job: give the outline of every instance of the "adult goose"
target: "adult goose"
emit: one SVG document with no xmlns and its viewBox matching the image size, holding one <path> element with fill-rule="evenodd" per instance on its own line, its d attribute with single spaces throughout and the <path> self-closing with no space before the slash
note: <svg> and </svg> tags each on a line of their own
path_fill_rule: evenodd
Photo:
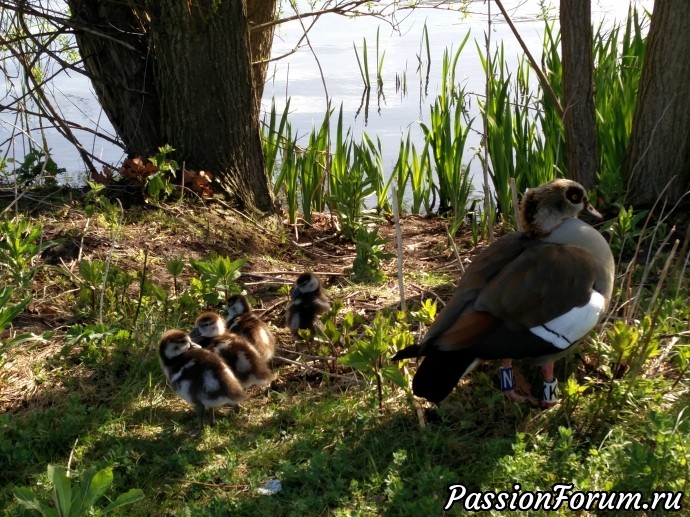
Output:
<svg viewBox="0 0 690 517">
<path fill-rule="evenodd" d="M 577 343 L 599 322 L 610 301 L 614 278 L 614 259 L 606 241 L 596 229 L 576 217 L 584 211 L 601 219 L 600 214 L 588 203 L 586 190 L 576 181 L 557 179 L 526 192 L 521 203 L 519 214 L 522 230 L 501 237 L 476 256 L 460 280 L 456 292 L 437 318 L 422 341 L 398 352 L 393 360 L 425 356 L 413 378 L 413 393 L 437 404 L 447 397 L 461 378 L 481 360 L 502 359 L 501 388 L 512 400 L 538 402 L 534 398 L 520 396 L 516 391 L 510 360 L 529 358 L 542 365 L 544 384 L 541 404 L 548 406 L 555 403 L 557 382 L 553 375 L 554 361 L 572 351 Z"/>
</svg>

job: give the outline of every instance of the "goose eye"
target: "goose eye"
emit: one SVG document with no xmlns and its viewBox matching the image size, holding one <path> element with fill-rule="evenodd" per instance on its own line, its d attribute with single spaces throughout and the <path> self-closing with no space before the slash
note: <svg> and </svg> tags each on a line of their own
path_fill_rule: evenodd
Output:
<svg viewBox="0 0 690 517">
<path fill-rule="evenodd" d="M 567 194 L 567 198 L 574 204 L 579 204 L 582 200 L 582 193 L 577 189 L 573 188 L 568 190 Z"/>
</svg>

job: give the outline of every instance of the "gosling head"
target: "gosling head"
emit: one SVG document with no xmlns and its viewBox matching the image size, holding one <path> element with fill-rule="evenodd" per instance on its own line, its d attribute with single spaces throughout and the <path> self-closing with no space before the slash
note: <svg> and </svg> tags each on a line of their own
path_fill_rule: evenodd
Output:
<svg viewBox="0 0 690 517">
<path fill-rule="evenodd" d="M 232 296 L 227 300 L 226 305 L 226 322 L 230 322 L 240 315 L 252 311 L 247 297 L 241 294 L 237 294 Z"/>
<path fill-rule="evenodd" d="M 318 293 L 321 289 L 321 280 L 313 273 L 309 272 L 305 272 L 298 277 L 291 292 L 291 298 L 295 299 L 304 294 L 313 293 Z"/>
<path fill-rule="evenodd" d="M 224 334 L 226 331 L 225 321 L 217 314 L 213 312 L 205 312 L 198 316 L 195 322 L 195 327 L 192 331 L 192 337 L 200 335 L 200 336 L 206 338 L 212 338 Z"/>
</svg>

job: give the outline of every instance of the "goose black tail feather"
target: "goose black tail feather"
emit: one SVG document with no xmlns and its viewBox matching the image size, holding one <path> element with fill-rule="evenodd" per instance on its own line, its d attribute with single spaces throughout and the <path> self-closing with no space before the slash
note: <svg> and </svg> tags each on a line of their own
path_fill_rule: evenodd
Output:
<svg viewBox="0 0 690 517">
<path fill-rule="evenodd" d="M 398 351 L 391 359 L 393 361 L 398 361 L 404 359 L 408 359 L 417 358 L 420 356 L 421 348 L 420 346 L 415 344 L 407 347 Z"/>
<path fill-rule="evenodd" d="M 460 379 L 472 366 L 476 358 L 464 351 L 454 351 L 433 354 L 426 357 L 417 369 L 412 382 L 413 393 L 434 403 L 438 404 L 448 396 L 457 384 Z"/>
</svg>

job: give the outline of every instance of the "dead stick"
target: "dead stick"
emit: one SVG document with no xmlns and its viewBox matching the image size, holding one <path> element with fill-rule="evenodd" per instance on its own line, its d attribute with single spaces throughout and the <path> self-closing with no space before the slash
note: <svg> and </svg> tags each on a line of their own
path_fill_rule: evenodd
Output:
<svg viewBox="0 0 690 517">
<path fill-rule="evenodd" d="M 273 360 L 278 360 L 297 366 L 301 368 L 309 371 L 313 371 L 334 378 L 338 378 L 350 381 L 352 381 L 354 376 L 349 376 L 336 374 L 307 365 L 281 356 L 275 356 Z"/>
<path fill-rule="evenodd" d="M 397 251 L 398 256 L 397 257 L 398 281 L 399 287 L 400 307 L 401 311 L 406 311 L 403 271 L 403 260 L 402 237 L 398 201 L 397 190 L 395 185 L 392 185 L 392 202 L 395 226 L 396 231 Z"/>
<path fill-rule="evenodd" d="M 276 346 L 276 350 L 281 352 L 288 353 L 296 354 L 302 357 L 315 360 L 327 361 L 330 360 L 336 360 L 339 358 L 332 356 L 321 356 L 305 354 L 301 352 L 297 351 L 290 350 Z"/>
</svg>

